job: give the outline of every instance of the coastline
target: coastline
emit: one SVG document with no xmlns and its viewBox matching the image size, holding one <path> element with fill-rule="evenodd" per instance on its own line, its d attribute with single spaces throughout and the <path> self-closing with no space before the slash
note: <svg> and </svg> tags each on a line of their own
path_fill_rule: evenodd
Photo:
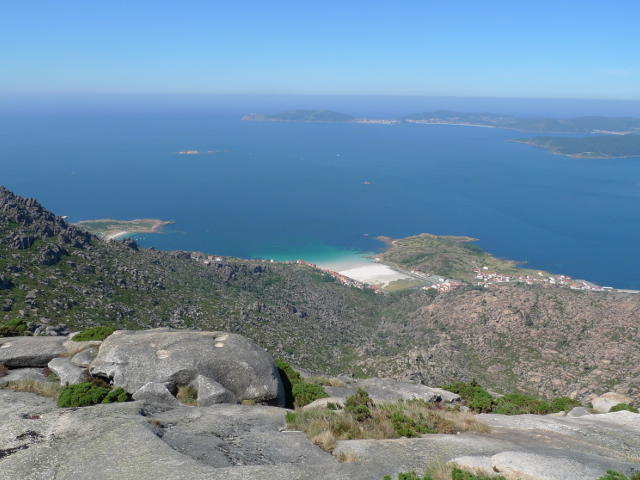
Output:
<svg viewBox="0 0 640 480">
<path fill-rule="evenodd" d="M 133 234 L 142 233 L 159 233 L 164 226 L 175 223 L 174 221 L 169 221 L 157 219 L 142 219 L 126 220 L 104 219 L 96 219 L 94 220 L 86 220 L 75 222 L 75 225 L 79 226 L 98 236 L 102 237 L 105 240 L 110 241 L 120 239 Z"/>
</svg>

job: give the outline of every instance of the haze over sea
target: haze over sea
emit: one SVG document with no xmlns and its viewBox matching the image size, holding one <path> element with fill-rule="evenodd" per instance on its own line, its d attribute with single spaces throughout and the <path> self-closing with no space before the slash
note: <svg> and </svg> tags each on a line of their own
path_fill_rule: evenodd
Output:
<svg viewBox="0 0 640 480">
<path fill-rule="evenodd" d="M 0 183 L 20 194 L 37 198 L 48 208 L 73 221 L 100 218 L 155 218 L 175 220 L 161 235 L 138 236 L 141 245 L 165 249 L 196 250 L 223 255 L 330 262 L 382 248 L 375 236 L 403 237 L 423 232 L 478 237 L 479 245 L 497 256 L 526 261 L 531 266 L 620 288 L 640 288 L 640 256 L 640 159 L 591 160 L 563 157 L 506 140 L 526 136 L 522 133 L 496 129 L 448 126 L 275 123 L 242 122 L 239 117 L 250 112 L 274 112 L 294 108 L 327 108 L 359 116 L 386 118 L 442 108 L 455 110 L 563 117 L 591 114 L 640 116 L 640 102 L 431 98 L 178 96 L 44 97 L 36 98 L 0 98 Z M 176 155 L 177 151 L 194 149 L 220 153 L 205 155 Z"/>
</svg>

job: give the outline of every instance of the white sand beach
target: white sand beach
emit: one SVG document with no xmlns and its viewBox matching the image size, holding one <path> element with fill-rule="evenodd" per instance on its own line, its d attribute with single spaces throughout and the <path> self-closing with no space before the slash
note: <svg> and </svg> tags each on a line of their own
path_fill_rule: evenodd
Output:
<svg viewBox="0 0 640 480">
<path fill-rule="evenodd" d="M 128 231 L 119 231 L 108 234 L 104 237 L 106 241 L 118 239 L 130 233 L 132 233 Z"/>
<path fill-rule="evenodd" d="M 377 263 L 365 257 L 360 257 L 341 261 L 319 264 L 318 267 L 337 272 L 352 279 L 371 285 L 387 286 L 391 282 L 398 280 L 414 278 L 408 275 L 398 271 L 385 264 Z"/>
<path fill-rule="evenodd" d="M 348 277 L 368 284 L 386 286 L 393 281 L 405 279 L 411 279 L 412 277 L 393 269 L 387 265 L 373 263 L 371 264 L 339 271 L 339 273 Z"/>
</svg>

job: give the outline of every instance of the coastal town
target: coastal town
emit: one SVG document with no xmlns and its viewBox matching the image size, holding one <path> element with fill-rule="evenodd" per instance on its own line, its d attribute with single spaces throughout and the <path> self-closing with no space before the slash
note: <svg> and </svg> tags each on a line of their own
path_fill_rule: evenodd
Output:
<svg viewBox="0 0 640 480">
<path fill-rule="evenodd" d="M 567 288 L 573 290 L 600 292 L 616 290 L 611 287 L 601 286 L 585 280 L 575 279 L 566 275 L 555 275 L 539 271 L 531 274 L 509 275 L 491 270 L 486 266 L 474 268 L 475 281 L 471 283 L 460 281 L 434 274 L 413 270 L 405 272 L 409 277 L 422 283 L 421 289 L 425 291 L 434 291 L 440 294 L 447 293 L 459 288 L 470 285 L 485 288 L 503 288 L 511 284 L 522 284 L 544 288 Z M 303 265 L 330 277 L 339 284 L 364 290 L 370 290 L 377 294 L 385 294 L 388 285 L 382 282 L 378 283 L 360 281 L 345 274 L 301 259 L 278 262 L 272 259 L 258 259 L 257 261 L 265 263 L 278 263 Z M 224 261 L 224 257 L 204 254 L 199 252 L 191 252 L 191 259 L 208 266 L 219 263 Z M 380 262 L 375 257 L 374 262 Z"/>
</svg>

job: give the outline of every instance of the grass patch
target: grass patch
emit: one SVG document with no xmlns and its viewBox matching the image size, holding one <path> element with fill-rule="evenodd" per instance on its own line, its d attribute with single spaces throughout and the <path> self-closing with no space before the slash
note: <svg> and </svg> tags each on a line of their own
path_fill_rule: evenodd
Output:
<svg viewBox="0 0 640 480">
<path fill-rule="evenodd" d="M 319 385 L 323 386 L 340 387 L 345 387 L 347 384 L 343 381 L 339 379 L 335 378 L 328 377 L 322 376 L 316 376 L 312 377 L 309 377 L 304 380 L 307 383 Z"/>
<path fill-rule="evenodd" d="M 577 401 L 566 397 L 561 397 L 549 400 L 539 399 L 528 395 L 515 393 L 506 395 L 495 399 L 485 390 L 475 382 L 468 383 L 460 382 L 453 383 L 440 388 L 459 394 L 467 406 L 476 413 L 492 413 L 508 415 L 531 414 L 548 414 L 569 410 L 581 404 Z"/>
<path fill-rule="evenodd" d="M 0 337 L 22 336 L 27 334 L 28 331 L 26 321 L 25 323 L 24 319 L 17 318 L 6 321 L 0 324 Z"/>
<path fill-rule="evenodd" d="M 8 373 L 8 369 L 4 364 L 0 363 L 0 377 L 3 377 L 7 375 Z"/>
<path fill-rule="evenodd" d="M 102 341 L 113 333 L 116 330 L 112 327 L 101 326 L 97 327 L 93 327 L 82 331 L 76 335 L 72 337 L 72 340 L 77 342 L 88 341 Z"/>
<path fill-rule="evenodd" d="M 126 391 L 121 388 L 111 389 L 104 387 L 98 386 L 91 382 L 83 382 L 78 384 L 65 386 L 61 391 L 57 403 L 57 407 L 80 407 L 104 403 L 124 402 L 129 400 L 130 396 Z"/>
<path fill-rule="evenodd" d="M 44 382 L 27 379 L 18 380 L 9 382 L 2 387 L 6 389 L 18 392 L 25 392 L 32 393 L 51 398 L 58 398 L 61 389 L 60 385 L 54 382 Z"/>
<path fill-rule="evenodd" d="M 621 403 L 610 408 L 609 412 L 628 411 L 632 412 L 633 413 L 639 413 L 638 409 L 630 405 L 625 403 Z"/>
<path fill-rule="evenodd" d="M 197 391 L 193 388 L 187 385 L 183 385 L 178 387 L 176 395 L 176 398 L 183 404 L 191 406 L 197 406 Z"/>
<path fill-rule="evenodd" d="M 471 473 L 449 465 L 439 468 L 433 473 L 428 473 L 423 476 L 421 476 L 413 472 L 407 472 L 399 473 L 396 480 L 506 480 L 506 478 L 502 476 L 494 476 L 490 474 L 479 474 Z M 392 476 L 386 475 L 382 480 L 392 480 Z"/>
<path fill-rule="evenodd" d="M 435 404 L 421 400 L 408 400 L 374 405 L 366 391 L 360 390 L 346 400 L 344 409 L 318 408 L 290 412 L 285 416 L 289 428 L 304 431 L 311 441 L 327 451 L 332 451 L 337 440 L 362 439 L 388 439 L 404 437 L 416 437 L 428 433 L 454 433 L 462 431 L 488 431 L 486 425 L 477 422 L 472 414 L 447 410 Z"/>
<path fill-rule="evenodd" d="M 288 363 L 281 360 L 276 360 L 276 364 L 285 388 L 285 406 L 288 408 L 300 408 L 320 398 L 326 398 L 329 396 L 321 385 L 310 383 L 302 379 L 299 373 L 294 370 Z"/>
</svg>

